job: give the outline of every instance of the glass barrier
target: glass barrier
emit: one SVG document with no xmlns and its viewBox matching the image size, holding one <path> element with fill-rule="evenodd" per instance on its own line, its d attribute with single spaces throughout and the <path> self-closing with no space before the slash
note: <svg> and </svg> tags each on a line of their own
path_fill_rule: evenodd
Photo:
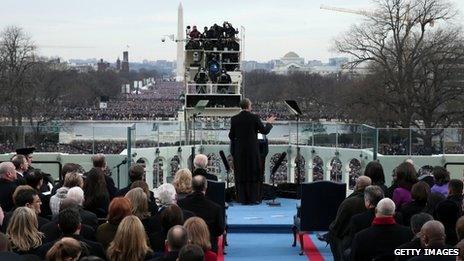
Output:
<svg viewBox="0 0 464 261">
<path fill-rule="evenodd" d="M 434 155 L 443 154 L 443 147 L 444 129 L 424 129 L 410 128 L 410 139 L 411 155 Z"/>
<path fill-rule="evenodd" d="M 410 130 L 408 129 L 390 128 L 386 129 L 380 128 L 376 130 L 378 130 L 378 153 L 384 155 L 410 155 L 410 148 L 409 144 L 410 134 Z"/>
<path fill-rule="evenodd" d="M 448 128 L 443 131 L 443 153 L 446 154 L 464 154 L 464 129 L 456 128 Z"/>
<path fill-rule="evenodd" d="M 377 129 L 371 126 L 362 124 L 360 129 L 361 137 L 361 149 L 367 149 L 371 151 L 373 151 L 377 141 L 376 140 Z"/>
</svg>

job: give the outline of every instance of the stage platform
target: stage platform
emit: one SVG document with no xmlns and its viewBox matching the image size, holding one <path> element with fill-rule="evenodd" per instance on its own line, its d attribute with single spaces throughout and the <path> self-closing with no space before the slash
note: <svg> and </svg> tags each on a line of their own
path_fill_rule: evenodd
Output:
<svg viewBox="0 0 464 261">
<path fill-rule="evenodd" d="M 233 233 L 288 233 L 291 231 L 291 227 L 293 223 L 293 217 L 296 213 L 296 207 L 300 200 L 279 198 L 275 200 L 281 203 L 281 206 L 270 206 L 265 203 L 268 201 L 264 201 L 259 205 L 244 205 L 233 202 L 227 211 L 228 219 L 229 231 Z"/>
<path fill-rule="evenodd" d="M 227 211 L 228 221 L 228 238 L 229 246 L 225 248 L 226 255 L 217 260 L 229 260 L 246 261 L 261 260 L 276 261 L 284 259 L 289 261 L 292 260 L 310 260 L 314 261 L 333 260 L 329 246 L 324 242 L 318 240 L 316 234 L 321 232 L 313 232 L 305 236 L 305 255 L 299 256 L 299 247 L 291 247 L 293 218 L 296 213 L 296 207 L 300 200 L 280 198 L 276 199 L 282 206 L 275 206 L 271 207 L 266 204 L 266 201 L 259 205 L 243 205 L 233 202 Z"/>
</svg>

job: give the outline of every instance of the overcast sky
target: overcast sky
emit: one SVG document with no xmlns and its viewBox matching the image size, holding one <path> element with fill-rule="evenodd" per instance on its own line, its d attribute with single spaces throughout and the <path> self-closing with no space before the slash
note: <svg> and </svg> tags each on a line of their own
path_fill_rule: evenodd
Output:
<svg viewBox="0 0 464 261">
<path fill-rule="evenodd" d="M 134 61 L 167 59 L 172 61 L 176 56 L 175 42 L 162 43 L 160 39 L 164 35 L 177 33 L 177 8 L 180 1 L 144 0 L 81 0 L 77 1 L 47 0 L 34 1 L 0 0 L 0 30 L 9 25 L 16 25 L 24 28 L 39 47 L 40 54 L 47 56 L 58 56 L 65 59 L 76 58 L 101 58 L 113 62 L 129 45 L 130 59 Z M 363 17 L 353 14 L 333 12 L 319 9 L 321 4 L 357 9 L 362 8 L 369 9 L 371 1 L 367 0 L 239 0 L 221 1 L 199 0 L 187 0 L 182 2 L 184 9 L 184 24 L 197 25 L 201 28 L 225 21 L 231 22 L 235 28 L 246 27 L 245 60 L 265 61 L 281 57 L 288 51 L 294 51 L 307 60 L 312 59 L 326 60 L 330 57 L 339 55 L 330 51 L 331 44 L 334 38 L 349 29 L 350 25 L 360 21 Z M 458 22 L 464 25 L 462 13 L 464 6 L 464 0 L 450 0 L 461 12 Z"/>
</svg>

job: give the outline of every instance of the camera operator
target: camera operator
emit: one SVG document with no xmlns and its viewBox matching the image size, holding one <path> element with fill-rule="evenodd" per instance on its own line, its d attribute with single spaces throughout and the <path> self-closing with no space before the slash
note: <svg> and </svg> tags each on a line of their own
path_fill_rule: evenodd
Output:
<svg viewBox="0 0 464 261">
<path fill-rule="evenodd" d="M 196 92 L 197 94 L 204 93 L 202 94 L 206 93 L 206 90 L 207 88 L 205 84 L 208 82 L 209 78 L 204 68 L 200 68 L 200 71 L 195 75 L 194 80 L 196 84 Z"/>
<path fill-rule="evenodd" d="M 221 85 L 224 84 L 231 84 L 232 82 L 230 75 L 229 75 L 225 69 L 222 69 L 221 72 L 220 76 L 218 78 L 218 84 L 222 84 L 217 87 L 217 93 L 222 94 L 226 94 L 230 93 L 230 85 Z"/>
</svg>

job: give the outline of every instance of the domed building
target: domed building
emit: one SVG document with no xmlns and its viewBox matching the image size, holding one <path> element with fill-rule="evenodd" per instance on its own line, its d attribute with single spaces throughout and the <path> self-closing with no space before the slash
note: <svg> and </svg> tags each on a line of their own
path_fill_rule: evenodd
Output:
<svg viewBox="0 0 464 261">
<path fill-rule="evenodd" d="M 309 72 L 310 68 L 305 65 L 305 60 L 293 51 L 289 51 L 291 52 L 286 53 L 281 59 L 277 61 L 275 66 L 273 70 L 272 71 L 278 74 L 287 74 L 289 73 L 298 71 L 299 72 Z"/>
</svg>

